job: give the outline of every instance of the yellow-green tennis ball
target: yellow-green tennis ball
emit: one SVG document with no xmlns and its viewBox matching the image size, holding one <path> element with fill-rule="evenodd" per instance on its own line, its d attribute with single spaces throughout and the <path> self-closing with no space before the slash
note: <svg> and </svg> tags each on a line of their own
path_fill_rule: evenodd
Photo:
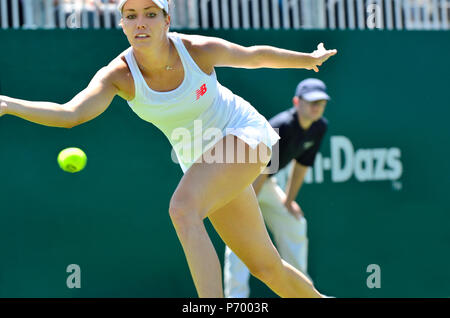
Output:
<svg viewBox="0 0 450 318">
<path fill-rule="evenodd" d="M 62 170 L 72 173 L 78 172 L 82 170 L 86 165 L 87 161 L 87 157 L 85 153 L 81 149 L 77 148 L 66 148 L 59 153 L 57 160 Z"/>
</svg>

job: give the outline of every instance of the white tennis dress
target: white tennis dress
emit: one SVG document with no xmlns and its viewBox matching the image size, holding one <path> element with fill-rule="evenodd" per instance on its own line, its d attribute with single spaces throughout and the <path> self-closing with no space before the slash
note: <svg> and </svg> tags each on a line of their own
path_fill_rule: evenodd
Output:
<svg viewBox="0 0 450 318">
<path fill-rule="evenodd" d="M 214 145 L 218 140 L 212 140 L 212 132 L 221 132 L 221 138 L 229 134 L 237 136 L 254 149 L 261 141 L 270 148 L 281 138 L 265 118 L 257 112 L 255 108 L 246 101 L 218 83 L 215 71 L 208 75 L 201 70 L 191 57 L 178 34 L 171 31 L 168 35 L 178 52 L 184 68 L 184 79 L 181 85 L 172 91 L 164 92 L 158 92 L 151 89 L 147 84 L 138 66 L 131 47 L 122 53 L 125 57 L 134 80 L 135 88 L 135 98 L 127 103 L 140 118 L 153 124 L 161 130 L 170 141 L 178 161 L 184 174 L 199 157 Z"/>
</svg>

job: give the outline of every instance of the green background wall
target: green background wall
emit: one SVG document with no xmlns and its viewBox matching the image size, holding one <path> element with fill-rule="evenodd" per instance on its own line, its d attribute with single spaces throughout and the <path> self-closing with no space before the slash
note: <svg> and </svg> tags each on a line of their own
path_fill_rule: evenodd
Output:
<svg viewBox="0 0 450 318">
<path fill-rule="evenodd" d="M 324 65 L 319 73 L 303 70 L 243 70 L 222 68 L 217 70 L 220 82 L 249 101 L 268 119 L 289 107 L 296 84 L 305 77 L 317 77 L 325 81 L 333 98 L 325 113 L 331 124 L 321 150 L 323 157 L 330 157 L 330 136 L 347 136 L 356 149 L 400 148 L 403 173 L 399 180 L 358 182 L 354 177 L 343 183 L 332 183 L 329 171 L 325 171 L 324 182 L 305 185 L 298 198 L 308 220 L 310 245 L 309 272 L 321 292 L 339 297 L 450 297 L 450 222 L 448 193 L 450 174 L 448 163 L 450 130 L 446 122 L 450 112 L 449 93 L 450 45 L 449 32 L 278 31 L 203 31 L 199 33 L 221 37 L 245 45 L 267 44 L 290 49 L 311 52 L 320 41 L 328 48 L 338 48 L 339 54 Z M 0 117 L 0 297 L 196 297 L 182 250 L 168 216 L 169 199 L 183 173 L 170 159 L 170 145 L 161 132 L 135 115 L 124 101 L 117 97 L 107 111 L 94 120 L 72 129 L 43 127 L 11 116 Z M 119 30 L 68 31 L 0 31 L 0 76 L 1 94 L 23 99 L 65 102 L 85 87 L 96 71 L 129 46 L 124 36 Z M 88 168 L 77 174 L 63 173 L 56 164 L 56 156 L 61 149 L 72 146 L 82 147 L 88 155 Z M 77 263 L 81 268 L 81 289 L 66 288 L 66 266 Z M 368 264 L 378 264 L 381 269 L 381 289 L 369 289 L 366 284 Z M 264 285 L 252 278 L 252 297 L 274 297 Z M 222 262 L 224 246 L 208 223 L 210 232 Z"/>
</svg>

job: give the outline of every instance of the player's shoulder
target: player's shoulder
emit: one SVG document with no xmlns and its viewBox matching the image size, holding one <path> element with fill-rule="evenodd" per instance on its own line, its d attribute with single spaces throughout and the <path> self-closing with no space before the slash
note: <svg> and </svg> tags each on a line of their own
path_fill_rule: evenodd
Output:
<svg viewBox="0 0 450 318">
<path fill-rule="evenodd" d="M 109 62 L 109 63 L 106 67 L 111 78 L 115 80 L 119 80 L 123 78 L 127 79 L 131 77 L 131 73 L 130 68 L 129 68 L 123 53 L 118 56 Z"/>
<path fill-rule="evenodd" d="M 126 78 L 132 75 L 125 60 L 120 55 L 111 61 L 106 65 L 99 69 L 97 73 L 102 81 L 114 82 L 118 81 L 122 78 Z"/>
<path fill-rule="evenodd" d="M 191 48 L 198 49 L 204 49 L 210 47 L 210 46 L 224 41 L 223 39 L 216 37 L 202 35 L 194 34 L 176 33 L 172 33 L 178 36 L 183 42 L 185 45 Z"/>
<path fill-rule="evenodd" d="M 197 64 L 202 62 L 205 57 L 205 54 L 208 43 L 208 37 L 194 34 L 186 34 L 182 33 L 172 32 L 174 34 L 182 40 L 184 46 L 194 60 Z"/>
<path fill-rule="evenodd" d="M 191 34 L 175 33 L 182 40 L 184 45 L 191 55 L 206 57 L 207 58 L 218 54 L 223 51 L 223 49 L 228 47 L 229 43 L 225 40 L 221 38 L 217 37 L 207 36 L 203 35 Z"/>
<path fill-rule="evenodd" d="M 129 100 L 133 98 L 134 92 L 134 83 L 132 75 L 125 58 L 123 53 L 118 56 L 109 62 L 109 64 L 105 66 L 101 69 L 104 79 L 110 83 L 118 88 L 120 92 L 119 95 L 125 99 Z"/>
<path fill-rule="evenodd" d="M 212 57 L 214 56 L 214 52 L 211 48 L 211 44 L 215 38 L 199 35 L 193 34 L 173 33 L 177 36 L 182 40 L 184 46 L 188 52 L 191 57 L 200 69 L 207 74 L 209 74 L 213 71 L 214 65 L 214 61 Z"/>
</svg>

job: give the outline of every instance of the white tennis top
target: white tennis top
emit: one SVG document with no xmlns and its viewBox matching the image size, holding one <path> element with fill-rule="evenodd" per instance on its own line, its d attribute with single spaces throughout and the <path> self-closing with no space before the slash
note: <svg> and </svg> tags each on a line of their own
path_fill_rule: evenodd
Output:
<svg viewBox="0 0 450 318">
<path fill-rule="evenodd" d="M 163 132 L 171 144 L 176 155 L 178 162 L 185 173 L 198 158 L 218 141 L 216 132 L 221 132 L 220 139 L 227 134 L 232 134 L 242 139 L 254 149 L 261 141 L 271 148 L 280 138 L 264 117 L 260 114 L 246 101 L 218 83 L 215 71 L 208 75 L 202 71 L 191 57 L 178 34 L 171 31 L 168 35 L 178 52 L 184 68 L 184 79 L 181 85 L 172 91 L 160 92 L 152 90 L 147 84 L 138 66 L 131 47 L 122 53 L 125 57 L 134 80 L 135 88 L 135 98 L 127 103 L 140 118 L 153 124 Z"/>
</svg>

